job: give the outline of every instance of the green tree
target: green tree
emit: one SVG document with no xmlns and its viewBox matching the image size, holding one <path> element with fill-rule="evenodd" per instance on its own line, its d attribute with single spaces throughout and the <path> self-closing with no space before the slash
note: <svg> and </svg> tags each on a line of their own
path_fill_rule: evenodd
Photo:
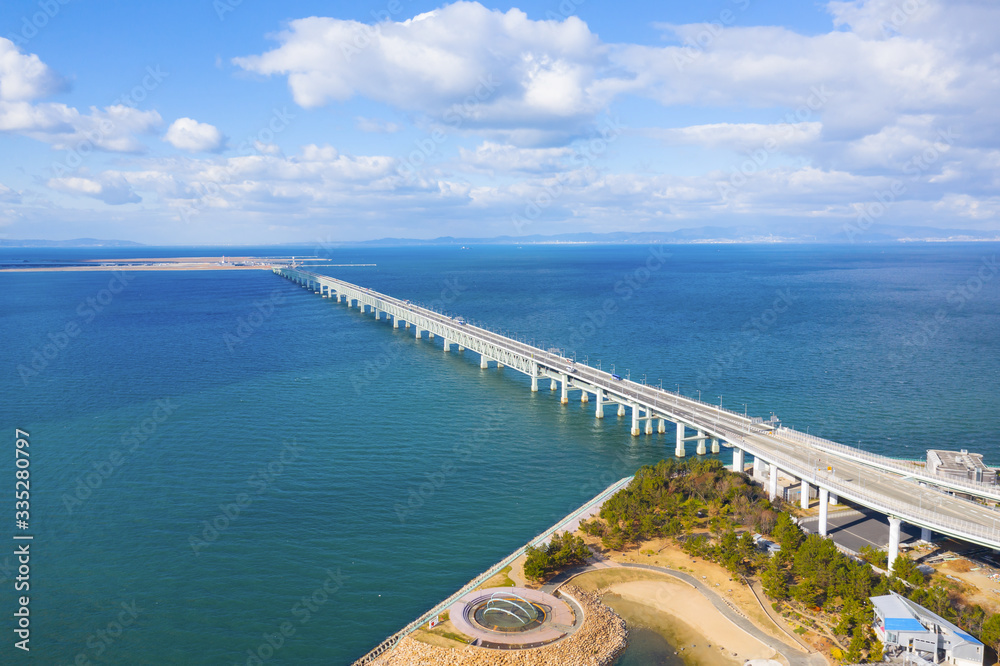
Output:
<svg viewBox="0 0 1000 666">
<path fill-rule="evenodd" d="M 865 628 L 857 625 L 854 629 L 851 642 L 844 658 L 845 663 L 855 664 L 861 661 L 863 651 L 866 644 Z"/>
<path fill-rule="evenodd" d="M 765 594 L 772 599 L 779 601 L 786 599 L 788 596 L 788 587 L 787 574 L 778 557 L 772 557 L 768 563 L 762 574 L 761 580 Z"/>
<path fill-rule="evenodd" d="M 983 622 L 980 637 L 983 642 L 989 645 L 1000 655 L 1000 614 L 990 614 Z"/>
</svg>

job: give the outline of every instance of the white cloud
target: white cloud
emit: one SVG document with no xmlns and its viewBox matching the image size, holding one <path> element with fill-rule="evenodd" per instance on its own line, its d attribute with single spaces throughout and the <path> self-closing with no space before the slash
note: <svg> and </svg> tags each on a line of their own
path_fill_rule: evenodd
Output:
<svg viewBox="0 0 1000 666">
<path fill-rule="evenodd" d="M 21 201 L 21 197 L 20 193 L 13 190 L 2 183 L 0 183 L 0 202 L 5 203 L 18 203 Z"/>
<path fill-rule="evenodd" d="M 360 131 L 372 133 L 380 133 L 391 134 L 402 130 L 401 126 L 395 123 L 372 118 L 360 117 L 356 117 L 356 126 Z"/>
<path fill-rule="evenodd" d="M 217 152 L 223 148 L 224 138 L 222 134 L 215 126 L 184 117 L 174 121 L 167 130 L 164 140 L 179 149 L 189 152 Z"/>
<path fill-rule="evenodd" d="M 821 122 L 803 122 L 799 123 L 765 124 L 749 123 L 722 123 L 646 131 L 650 135 L 672 144 L 685 145 L 696 145 L 708 148 L 719 148 L 737 151 L 743 151 L 772 145 L 779 150 L 796 150 L 818 143 L 823 128 Z"/>
<path fill-rule="evenodd" d="M 122 175 L 113 173 L 105 173 L 98 179 L 82 177 L 66 177 L 50 179 L 47 184 L 53 189 L 72 194 L 81 194 L 100 200 L 109 205 L 119 205 L 129 203 L 137 203 L 142 200 L 132 189 L 128 182 Z"/>
<path fill-rule="evenodd" d="M 493 173 L 498 172 L 545 173 L 561 169 L 561 162 L 574 152 L 568 147 L 552 148 L 520 148 L 513 145 L 484 142 L 471 151 L 464 148 L 459 148 L 460 159 L 464 164 Z"/>
<path fill-rule="evenodd" d="M 30 101 L 55 92 L 63 86 L 62 80 L 34 54 L 24 55 L 13 42 L 5 38 L 0 38 L 0 101 Z"/>
</svg>

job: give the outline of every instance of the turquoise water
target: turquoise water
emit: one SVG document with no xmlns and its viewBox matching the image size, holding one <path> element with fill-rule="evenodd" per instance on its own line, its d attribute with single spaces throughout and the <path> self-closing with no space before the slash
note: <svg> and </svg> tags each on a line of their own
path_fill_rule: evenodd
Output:
<svg viewBox="0 0 1000 666">
<path fill-rule="evenodd" d="M 0 432 L 13 450 L 15 426 L 31 433 L 31 655 L 43 664 L 247 664 L 262 654 L 264 663 L 346 664 L 609 484 L 672 451 L 672 434 L 633 438 L 615 416 L 597 422 L 589 405 L 561 405 L 547 389 L 531 394 L 526 380 L 510 369 L 481 371 L 475 354 L 442 353 L 440 345 L 320 298 L 266 271 L 133 273 L 123 288 L 106 273 L 0 273 L 0 336 L 5 379 L 0 390 Z M 444 309 L 576 353 L 576 359 L 680 390 L 764 417 L 774 410 L 789 425 L 892 455 L 918 458 L 927 447 L 969 447 L 999 465 L 1000 282 L 989 269 L 996 244 L 853 247 L 714 246 L 642 247 L 351 248 L 330 253 L 336 262 L 373 262 L 377 268 L 323 268 L 342 279 Z M 11 546 L 0 550 L 0 603 L 6 620 L 0 662 L 13 656 Z M 135 256 L 137 250 L 4 250 L 0 259 Z M 8 541 L 13 530 L 13 457 L 9 454 L 0 504 Z M 141 248 L 141 256 L 232 254 L 234 249 Z M 275 254 L 274 249 L 239 249 L 240 254 Z"/>
</svg>

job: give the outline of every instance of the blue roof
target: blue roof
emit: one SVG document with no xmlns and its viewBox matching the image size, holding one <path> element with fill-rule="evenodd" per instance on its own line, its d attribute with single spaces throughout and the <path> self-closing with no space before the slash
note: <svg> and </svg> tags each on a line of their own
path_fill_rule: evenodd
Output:
<svg viewBox="0 0 1000 666">
<path fill-rule="evenodd" d="M 884 626 L 887 631 L 907 631 L 926 632 L 927 630 L 918 620 L 911 618 L 892 618 L 888 617 L 884 619 Z"/>
<path fill-rule="evenodd" d="M 955 633 L 960 637 L 972 643 L 977 644 L 983 644 L 979 640 L 965 632 L 960 630 L 956 630 Z"/>
</svg>

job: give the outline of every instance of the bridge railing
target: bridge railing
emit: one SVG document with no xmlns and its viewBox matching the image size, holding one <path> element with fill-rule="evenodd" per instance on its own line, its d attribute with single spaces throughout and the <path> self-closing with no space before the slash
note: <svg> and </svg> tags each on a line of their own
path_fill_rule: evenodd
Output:
<svg viewBox="0 0 1000 666">
<path fill-rule="evenodd" d="M 837 452 L 842 454 L 896 470 L 907 475 L 923 476 L 931 480 L 937 480 L 952 486 L 966 488 L 978 494 L 986 494 L 1000 500 L 1000 487 L 968 480 L 940 477 L 932 473 L 925 467 L 870 452 L 788 428 L 782 427 L 779 431 L 781 435 L 818 448 Z"/>
<path fill-rule="evenodd" d="M 898 502 L 887 496 L 853 484 L 849 485 L 836 479 L 833 475 L 823 470 L 803 470 L 798 462 L 771 451 L 764 451 L 735 432 L 729 432 L 727 440 L 752 454 L 772 461 L 795 476 L 818 483 L 821 479 L 824 486 L 842 496 L 861 501 L 872 508 L 888 515 L 899 517 L 910 522 L 925 523 L 928 527 L 942 531 L 951 531 L 988 540 L 995 544 L 1000 544 L 1000 513 L 991 528 L 981 524 L 943 516 L 938 512 L 908 503 Z"/>
</svg>

